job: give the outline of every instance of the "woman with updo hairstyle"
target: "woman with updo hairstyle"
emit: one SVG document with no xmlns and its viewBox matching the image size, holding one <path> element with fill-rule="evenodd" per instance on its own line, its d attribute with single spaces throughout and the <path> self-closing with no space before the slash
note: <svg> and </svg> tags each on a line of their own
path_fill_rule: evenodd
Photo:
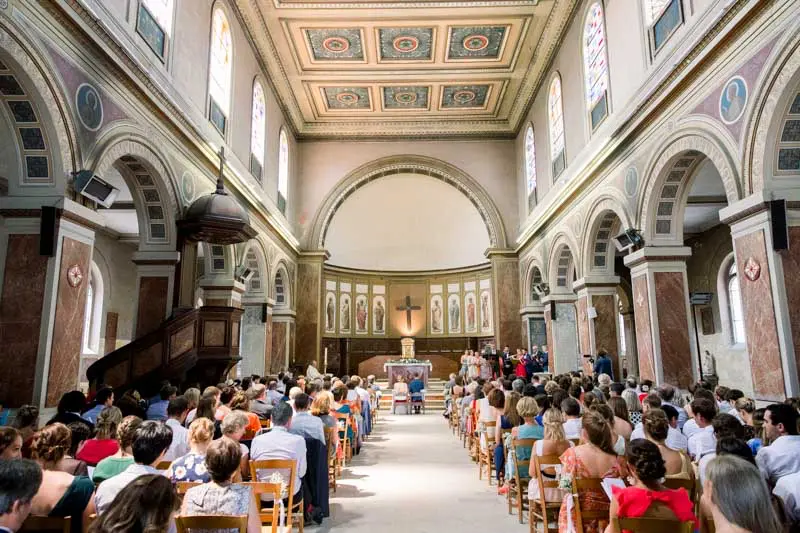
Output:
<svg viewBox="0 0 800 533">
<path fill-rule="evenodd" d="M 88 469 L 85 462 L 76 460 L 69 455 L 73 444 L 72 432 L 65 424 L 55 423 L 46 426 L 34 435 L 31 445 L 31 454 L 33 459 L 40 463 L 44 470 L 60 471 L 76 476 L 84 476 L 88 474 Z"/>
<path fill-rule="evenodd" d="M 614 442 L 611 429 L 606 419 L 599 412 L 587 411 L 582 415 L 581 445 L 568 449 L 561 455 L 562 471 L 560 487 L 568 492 L 572 492 L 572 480 L 578 478 L 623 478 L 627 476 L 627 467 L 624 457 L 618 456 L 614 448 Z M 602 489 L 581 491 L 580 506 L 582 510 L 604 511 L 608 509 L 608 499 Z M 569 498 L 565 498 L 562 503 L 559 518 L 559 531 L 567 531 L 570 511 L 572 514 L 572 523 L 576 521 L 574 508 L 570 509 L 567 505 Z M 599 533 L 605 525 L 603 521 L 596 520 L 592 521 L 584 521 L 584 533 Z"/>
<path fill-rule="evenodd" d="M 665 463 L 666 473 L 666 478 L 687 479 L 693 478 L 693 470 L 691 460 L 686 454 L 669 448 L 666 444 L 667 437 L 670 426 L 666 414 L 662 409 L 656 408 L 651 408 L 643 417 L 643 430 L 646 439 L 656 445 Z"/>
<path fill-rule="evenodd" d="M 631 435 L 633 431 L 633 425 L 631 424 L 626 402 L 620 397 L 613 397 L 608 399 L 607 403 L 613 412 L 614 418 L 613 428 L 615 432 L 626 440 L 630 440 Z"/>
<path fill-rule="evenodd" d="M 676 490 L 666 488 L 663 484 L 666 473 L 665 463 L 656 444 L 644 439 L 635 439 L 629 444 L 626 456 L 628 464 L 630 486 L 623 488 L 612 485 L 612 497 L 609 515 L 611 522 L 605 533 L 621 533 L 617 520 L 619 518 L 659 518 L 684 522 L 693 521 L 695 530 L 699 529 L 699 522 L 693 511 L 694 505 L 685 489 L 681 488 Z"/>
<path fill-rule="evenodd" d="M 737 399 L 734 403 L 735 412 L 730 413 L 735 415 L 743 425 L 745 433 L 745 440 L 753 439 L 756 435 L 753 419 L 753 416 L 756 410 L 755 400 L 745 397 Z"/>
<path fill-rule="evenodd" d="M 209 482 L 210 478 L 205 462 L 207 450 L 212 441 L 214 433 L 214 423 L 206 417 L 198 417 L 189 425 L 188 436 L 190 449 L 189 453 L 175 459 L 167 470 L 164 475 L 174 483 L 181 482 Z"/>
<path fill-rule="evenodd" d="M 27 404 L 22 406 L 18 409 L 13 422 L 11 425 L 18 430 L 22 438 L 23 443 L 22 450 L 22 457 L 30 458 L 30 447 L 33 436 L 38 429 L 40 411 L 38 407 L 34 405 Z"/>
<path fill-rule="evenodd" d="M 615 419 L 614 414 L 610 407 L 606 404 L 598 403 L 593 404 L 589 410 L 599 413 L 607 422 L 611 431 L 611 437 L 614 444 L 613 446 L 616 453 L 621 456 L 625 454 L 625 439 L 614 431 L 614 423 Z"/>
<path fill-rule="evenodd" d="M 542 424 L 544 428 L 544 437 L 536 441 L 533 448 L 533 455 L 539 456 L 550 455 L 560 456 L 570 448 L 574 447 L 574 443 L 566 439 L 563 424 L 564 420 L 561 411 L 550 407 L 544 413 L 542 417 Z M 529 468 L 530 479 L 528 489 L 528 500 L 539 500 L 540 496 L 535 462 L 531 460 Z M 558 488 L 544 488 L 545 501 L 551 503 L 561 503 L 563 494 Z M 554 479 L 556 474 L 543 469 L 543 477 Z"/>
<path fill-rule="evenodd" d="M 124 418 L 117 427 L 116 435 L 116 439 L 118 443 L 118 449 L 116 453 L 100 461 L 92 474 L 92 478 L 95 483 L 99 483 L 117 475 L 126 470 L 128 466 L 134 464 L 132 449 L 136 431 L 142 423 L 142 419 L 136 416 L 131 415 Z"/>
<path fill-rule="evenodd" d="M 98 415 L 96 421 L 96 432 L 94 438 L 87 440 L 78 452 L 75 458 L 85 462 L 90 466 L 94 467 L 102 460 L 117 453 L 119 446 L 116 436 L 118 426 L 123 420 L 121 409 L 112 406 L 104 408 Z"/>
</svg>

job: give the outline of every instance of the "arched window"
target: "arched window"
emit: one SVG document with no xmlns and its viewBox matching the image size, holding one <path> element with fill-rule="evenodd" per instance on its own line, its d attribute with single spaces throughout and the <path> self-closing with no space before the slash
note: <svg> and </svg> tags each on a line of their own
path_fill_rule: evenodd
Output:
<svg viewBox="0 0 800 533">
<path fill-rule="evenodd" d="M 230 27 L 227 18 L 222 9 L 218 8 L 213 11 L 212 21 L 211 44 L 209 74 L 209 119 L 221 133 L 225 134 L 230 110 L 232 68 L 232 40 Z"/>
<path fill-rule="evenodd" d="M 603 9 L 600 2 L 596 2 L 589 7 L 584 29 L 583 42 L 584 75 L 587 104 L 590 116 L 591 129 L 594 130 L 608 114 L 608 70 L 607 49 L 604 22 Z"/>
<path fill-rule="evenodd" d="M 539 295 L 535 289 L 535 286 L 542 283 L 542 279 L 541 272 L 538 267 L 533 267 L 530 284 L 530 298 L 532 303 L 541 301 Z"/>
<path fill-rule="evenodd" d="M 279 139 L 278 179 L 278 205 L 281 212 L 285 214 L 288 195 L 289 149 L 288 140 L 285 131 L 281 128 Z"/>
<path fill-rule="evenodd" d="M 556 74 L 550 84 L 548 100 L 548 112 L 550 132 L 550 142 L 553 179 L 557 178 L 565 168 L 565 157 L 564 150 L 565 146 L 562 91 L 560 75 Z"/>
<path fill-rule="evenodd" d="M 280 307 L 284 307 L 288 305 L 288 301 L 287 297 L 284 277 L 283 273 L 280 269 L 276 274 L 275 281 L 275 305 Z"/>
<path fill-rule="evenodd" d="M 536 166 L 535 153 L 534 134 L 532 125 L 529 125 L 525 135 L 525 163 L 526 189 L 528 197 L 529 209 L 535 204 L 536 192 Z"/>
<path fill-rule="evenodd" d="M 741 344 L 745 343 L 745 330 L 742 305 L 739 282 L 736 262 L 733 261 L 727 272 L 727 287 L 728 303 L 730 316 L 732 341 L 736 344 Z"/>
<path fill-rule="evenodd" d="M 168 41 L 171 35 L 174 12 L 174 0 L 140 0 L 136 26 L 136 30 L 149 46 L 161 59 L 165 58 Z"/>
<path fill-rule="evenodd" d="M 82 349 L 83 353 L 90 353 L 95 354 L 99 353 L 100 330 L 103 313 L 103 305 L 104 289 L 102 277 L 96 264 L 93 260 L 91 263 L 87 288 L 87 292 L 84 315 L 83 336 Z"/>
<path fill-rule="evenodd" d="M 265 141 L 266 115 L 264 91 L 260 83 L 256 81 L 253 87 L 252 116 L 251 129 L 251 159 L 250 163 L 251 171 L 256 178 L 261 180 L 264 161 Z"/>
<path fill-rule="evenodd" d="M 683 23 L 683 16 L 681 0 L 643 0 L 643 4 L 645 23 L 648 28 L 651 50 L 654 55 L 674 32 Z"/>
</svg>

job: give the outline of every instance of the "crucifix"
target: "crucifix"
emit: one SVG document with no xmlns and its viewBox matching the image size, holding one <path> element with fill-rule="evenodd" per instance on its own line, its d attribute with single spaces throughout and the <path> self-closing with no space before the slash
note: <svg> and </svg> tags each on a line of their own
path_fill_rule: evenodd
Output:
<svg viewBox="0 0 800 533">
<path fill-rule="evenodd" d="M 411 300 L 410 296 L 405 296 L 405 306 L 401 306 L 396 308 L 396 310 L 401 311 L 405 311 L 407 320 L 407 327 L 410 332 L 412 326 L 411 321 L 411 312 L 417 310 L 421 310 L 420 306 L 411 306 Z"/>
</svg>

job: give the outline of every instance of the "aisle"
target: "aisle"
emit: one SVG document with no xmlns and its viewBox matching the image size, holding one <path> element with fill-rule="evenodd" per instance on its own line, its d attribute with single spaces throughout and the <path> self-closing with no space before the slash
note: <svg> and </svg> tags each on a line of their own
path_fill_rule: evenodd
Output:
<svg viewBox="0 0 800 533">
<path fill-rule="evenodd" d="M 526 533 L 529 526 L 519 524 L 515 516 L 508 515 L 505 501 L 496 495 L 496 483 L 489 487 L 485 479 L 478 481 L 477 465 L 471 462 L 458 439 L 453 436 L 440 413 L 410 416 L 384 414 L 362 452 L 347 468 L 335 495 L 331 495 L 332 517 L 318 530 L 354 533 L 438 533 L 449 531 L 484 533 L 499 530 Z"/>
</svg>

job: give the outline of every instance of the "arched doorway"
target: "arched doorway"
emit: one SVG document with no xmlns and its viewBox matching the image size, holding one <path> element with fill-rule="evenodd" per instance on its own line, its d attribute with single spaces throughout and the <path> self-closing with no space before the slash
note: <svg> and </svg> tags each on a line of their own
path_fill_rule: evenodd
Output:
<svg viewBox="0 0 800 533">
<path fill-rule="evenodd" d="M 549 258 L 548 281 L 548 294 L 542 298 L 545 310 L 544 315 L 546 321 L 550 369 L 557 374 L 583 369 L 583 361 L 579 336 L 578 320 L 585 315 L 586 310 L 576 306 L 577 298 L 574 289 L 575 282 L 578 278 L 578 263 L 572 251 L 578 249 L 569 237 L 563 234 L 557 237 Z"/>
</svg>

